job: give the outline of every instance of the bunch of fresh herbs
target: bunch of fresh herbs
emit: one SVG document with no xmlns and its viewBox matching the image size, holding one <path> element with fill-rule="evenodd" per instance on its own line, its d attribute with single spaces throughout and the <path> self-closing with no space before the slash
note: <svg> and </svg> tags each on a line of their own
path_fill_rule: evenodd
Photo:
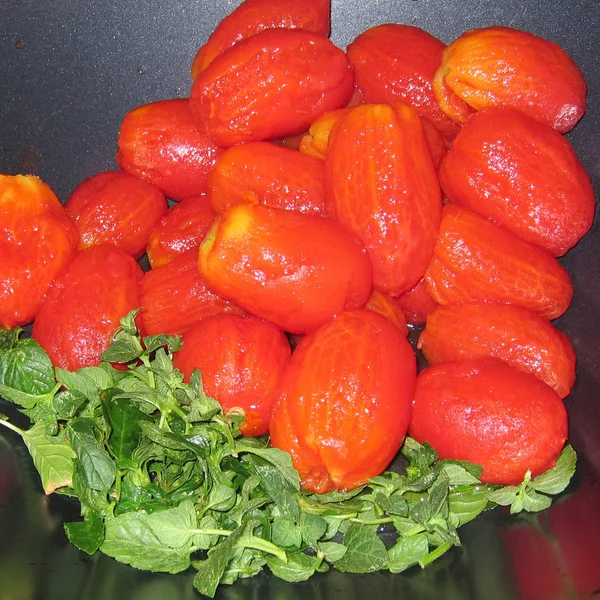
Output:
<svg viewBox="0 0 600 600">
<path fill-rule="evenodd" d="M 510 506 L 511 512 L 544 510 L 551 504 L 551 497 L 565 489 L 575 470 L 576 455 L 567 445 L 554 468 L 532 479 L 528 474 L 520 486 L 494 486 L 481 484 L 479 466 L 459 461 L 439 460 L 433 448 L 407 437 L 401 451 L 407 466 L 402 474 L 387 471 L 356 490 L 318 495 L 303 491 L 289 455 L 268 445 L 268 439 L 240 437 L 239 430 L 244 415 L 235 410 L 224 414 L 219 403 L 205 394 L 198 370 L 187 384 L 171 360 L 181 342 L 170 335 L 141 338 L 135 324 L 135 310 L 122 320 L 111 347 L 102 355 L 103 364 L 70 372 L 54 367 L 47 355 L 33 339 L 21 339 L 20 330 L 0 332 L 0 396 L 16 404 L 32 423 L 28 430 L 20 429 L 0 414 L 0 424 L 16 432 L 27 446 L 47 495 L 54 492 L 79 499 L 82 520 L 64 524 L 68 539 L 88 555 L 100 551 L 138 569 L 175 573 L 195 567 L 194 587 L 212 598 L 219 584 L 230 584 L 240 577 L 251 577 L 265 568 L 286 581 L 301 581 L 330 568 L 357 574 L 386 569 L 397 574 L 415 565 L 426 566 L 454 546 L 460 546 L 458 528 L 496 504 Z M 383 527 L 388 532 L 386 544 L 379 533 Z"/>
</svg>

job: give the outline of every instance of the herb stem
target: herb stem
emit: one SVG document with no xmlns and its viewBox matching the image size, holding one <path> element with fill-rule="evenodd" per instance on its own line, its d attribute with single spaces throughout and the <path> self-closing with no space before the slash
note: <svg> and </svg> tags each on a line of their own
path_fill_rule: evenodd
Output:
<svg viewBox="0 0 600 600">
<path fill-rule="evenodd" d="M 286 563 L 287 561 L 287 553 L 274 544 L 256 536 L 249 539 L 243 539 L 234 545 L 237 547 L 246 547 L 269 553 L 276 556 Z M 230 530 L 208 528 L 206 529 L 194 529 L 190 530 L 191 533 L 203 535 L 215 535 L 228 537 L 234 532 Z"/>
<path fill-rule="evenodd" d="M 23 437 L 23 430 L 22 430 L 5 419 L 0 419 L 0 424 L 4 425 L 6 427 L 16 433 L 21 437 Z"/>
<path fill-rule="evenodd" d="M 367 525 L 377 525 L 382 524 L 393 523 L 393 519 L 388 517 L 389 518 L 371 519 L 361 519 L 357 517 L 349 517 L 349 521 L 361 523 Z"/>
<path fill-rule="evenodd" d="M 440 557 L 445 553 L 454 545 L 450 543 L 446 543 L 439 546 L 432 551 L 419 561 L 419 565 L 424 568 L 431 563 Z"/>
</svg>

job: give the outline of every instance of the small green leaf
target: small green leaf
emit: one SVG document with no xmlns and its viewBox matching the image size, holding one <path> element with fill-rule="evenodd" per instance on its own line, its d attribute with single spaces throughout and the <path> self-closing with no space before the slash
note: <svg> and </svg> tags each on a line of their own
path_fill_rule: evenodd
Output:
<svg viewBox="0 0 600 600">
<path fill-rule="evenodd" d="M 518 486 L 505 486 L 500 488 L 486 493 L 487 499 L 496 504 L 503 506 L 507 506 L 512 504 L 518 496 L 520 489 Z"/>
<path fill-rule="evenodd" d="M 94 436 L 94 429 L 93 420 L 86 418 L 79 418 L 70 422 L 65 431 L 68 439 L 76 453 L 82 467 L 82 472 L 87 484 L 91 489 L 100 491 L 109 489 L 115 480 L 116 474 L 116 465 L 110 456 Z"/>
<path fill-rule="evenodd" d="M 54 410 L 55 410 L 58 418 L 64 420 L 74 417 L 77 411 L 86 401 L 86 397 L 82 394 L 80 392 L 68 390 L 63 390 L 55 395 L 52 402 Z"/>
<path fill-rule="evenodd" d="M 217 587 L 221 580 L 233 553 L 236 544 L 245 532 L 246 526 L 244 525 L 233 531 L 231 535 L 222 541 L 216 546 L 209 551 L 208 558 L 202 561 L 193 562 L 198 571 L 195 576 L 193 582 L 194 587 L 203 595 L 213 598 Z"/>
<path fill-rule="evenodd" d="M 388 551 L 388 568 L 393 573 L 400 573 L 412 566 L 417 564 L 427 556 L 429 552 L 428 536 L 425 532 L 407 537 L 400 537 L 395 545 Z"/>
<path fill-rule="evenodd" d="M 327 529 L 327 523 L 322 517 L 315 515 L 304 513 L 302 513 L 300 520 L 300 527 L 302 538 L 306 544 L 315 549 L 317 548 L 318 541 L 323 537 Z"/>
<path fill-rule="evenodd" d="M 316 557 L 307 555 L 302 552 L 297 552 L 292 554 L 288 554 L 288 560 L 284 561 L 275 556 L 268 556 L 266 560 L 268 567 L 275 576 L 289 582 L 298 582 L 307 580 L 314 574 L 318 565 L 318 560 Z"/>
<path fill-rule="evenodd" d="M 248 452 L 259 456 L 270 463 L 277 468 L 285 480 L 296 490 L 300 490 L 300 484 L 301 480 L 300 476 L 292 464 L 291 456 L 287 453 L 277 448 L 256 448 L 240 444 L 237 449 L 238 453 Z"/>
<path fill-rule="evenodd" d="M 67 523 L 63 524 L 67 537 L 70 542 L 83 551 L 90 555 L 94 554 L 99 548 L 104 538 L 104 522 L 98 513 L 89 511 L 86 515 L 83 521 Z"/>
<path fill-rule="evenodd" d="M 571 445 L 567 445 L 563 450 L 554 467 L 539 475 L 531 480 L 531 485 L 536 491 L 554 495 L 558 494 L 564 490 L 568 485 L 575 472 L 577 456 Z"/>
<path fill-rule="evenodd" d="M 343 544 L 335 542 L 322 542 L 318 544 L 318 549 L 323 555 L 325 560 L 331 563 L 334 563 L 338 561 L 344 556 L 348 549 Z"/>
<path fill-rule="evenodd" d="M 158 335 L 143 337 L 143 343 L 148 353 L 153 352 L 162 347 L 167 347 L 168 351 L 172 353 L 177 352 L 181 347 L 182 343 L 179 337 L 162 334 Z"/>
<path fill-rule="evenodd" d="M 32 457 L 35 466 L 40 476 L 43 488 L 46 494 L 50 494 L 58 488 L 72 486 L 73 472 L 73 461 L 76 457 L 74 450 L 64 438 L 57 436 L 47 436 L 44 423 L 38 422 L 28 430 L 22 432 L 22 437 Z"/>
<path fill-rule="evenodd" d="M 489 501 L 487 497 L 488 489 L 484 486 L 471 486 L 465 489 L 457 489 L 450 491 L 448 498 L 449 510 L 451 515 L 455 515 L 458 521 L 458 526 L 466 523 L 472 520 L 487 508 Z"/>
<path fill-rule="evenodd" d="M 211 510 L 222 512 L 229 511 L 235 505 L 236 499 L 236 490 L 230 486 L 218 484 L 213 486 L 209 494 L 208 501 L 208 505 Z"/>
<path fill-rule="evenodd" d="M 367 573 L 383 569 L 386 565 L 387 559 L 387 552 L 381 539 L 378 537 L 376 527 L 365 525 L 357 522 L 353 522 L 348 529 L 343 538 L 343 542 L 347 549 L 345 555 L 339 560 L 334 563 L 337 569 L 344 572 L 359 573 Z"/>
<path fill-rule="evenodd" d="M 448 477 L 450 486 L 469 485 L 475 485 L 480 483 L 479 477 L 480 477 L 483 467 L 462 461 L 455 461 L 445 460 L 440 462 L 442 470 Z"/>
<path fill-rule="evenodd" d="M 15 347 L 19 343 L 19 338 L 23 330 L 21 327 L 17 327 L 10 330 L 6 330 L 0 327 L 0 354 Z"/>
<path fill-rule="evenodd" d="M 123 364 L 128 363 L 142 356 L 143 350 L 135 338 L 128 336 L 124 336 L 119 338 L 118 338 L 111 344 L 109 348 L 100 355 L 100 359 L 104 361 Z"/>
<path fill-rule="evenodd" d="M 519 497 L 522 502 L 511 505 L 511 514 L 514 514 L 523 510 L 530 512 L 536 512 L 544 510 L 551 506 L 552 500 L 549 496 L 535 492 L 533 489 L 529 489 Z"/>
<path fill-rule="evenodd" d="M 271 538 L 273 543 L 284 548 L 291 547 L 300 547 L 302 543 L 302 534 L 298 525 L 294 522 L 286 518 L 275 516 L 272 525 Z"/>
<path fill-rule="evenodd" d="M 29 338 L 20 341 L 16 346 L 0 354 L 0 385 L 34 396 L 38 396 L 52 393 L 56 385 L 53 366 L 47 354 L 34 339 Z"/>
</svg>

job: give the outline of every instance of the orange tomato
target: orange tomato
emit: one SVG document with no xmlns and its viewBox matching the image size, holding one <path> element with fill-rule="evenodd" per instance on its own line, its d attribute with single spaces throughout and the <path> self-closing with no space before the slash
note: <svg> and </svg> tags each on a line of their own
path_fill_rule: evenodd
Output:
<svg viewBox="0 0 600 600">
<path fill-rule="evenodd" d="M 201 275 L 209 289 L 239 306 L 248 312 L 270 321 L 290 333 L 305 333 L 315 329 L 343 311 L 364 306 L 371 292 L 372 280 L 371 266 L 363 245 L 353 233 L 334 220 L 256 204 L 240 204 L 226 209 L 216 220 L 211 230 L 200 247 L 198 264 Z"/>
<path fill-rule="evenodd" d="M 35 176 L 17 175 L 0 175 L 0 327 L 10 329 L 31 323 L 39 310 L 42 300 L 52 282 L 68 264 L 74 254 L 79 238 L 77 229 L 66 211 L 50 187 Z"/>
<path fill-rule="evenodd" d="M 387 319 L 372 311 L 358 310 L 343 313 L 301 340 L 282 379 L 278 403 L 271 420 L 271 444 L 291 453 L 295 468 L 299 471 L 304 489 L 320 493 L 335 489 L 349 489 L 359 486 L 385 469 L 399 450 L 409 424 L 416 374 L 415 356 L 406 338 Z"/>
</svg>

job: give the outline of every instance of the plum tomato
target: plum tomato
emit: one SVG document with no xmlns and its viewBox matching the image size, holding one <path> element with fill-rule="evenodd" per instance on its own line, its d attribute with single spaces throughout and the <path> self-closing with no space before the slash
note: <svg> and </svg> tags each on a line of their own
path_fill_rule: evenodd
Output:
<svg viewBox="0 0 600 600">
<path fill-rule="evenodd" d="M 188 197 L 203 194 L 206 190 L 206 180 L 209 171 L 222 151 L 205 134 L 198 130 L 191 116 L 188 99 L 167 99 L 140 106 L 127 113 L 120 128 L 116 161 L 119 168 L 157 187 L 171 200 L 180 201 Z"/>
<path fill-rule="evenodd" d="M 220 156 L 208 177 L 208 194 L 212 207 L 217 213 L 234 204 L 258 202 L 272 206 L 314 215 L 327 216 L 325 201 L 325 168 L 322 160 L 267 142 L 250 142 L 228 149 Z"/>
<path fill-rule="evenodd" d="M 468 208 L 485 216 L 525 239 L 543 248 L 556 257 L 562 255 L 579 241 L 589 230 L 593 222 L 595 207 L 594 191 L 589 177 L 567 139 L 552 128 L 514 109 L 505 107 L 491 107 L 473 116 L 460 132 L 442 163 L 439 173 L 442 190 L 451 202 Z"/>
<path fill-rule="evenodd" d="M 343 313 L 301 340 L 282 379 L 278 394 L 278 404 L 271 419 L 271 444 L 290 453 L 305 489 L 320 493 L 335 489 L 351 489 L 364 483 L 387 467 L 401 446 L 410 420 L 411 406 L 416 378 L 416 358 L 408 341 L 390 321 L 373 311 L 357 310 Z"/>
<path fill-rule="evenodd" d="M 454 138 L 460 127 L 440 110 L 433 92 L 432 82 L 441 60 L 442 53 L 446 47 L 444 43 L 420 28 L 408 25 L 389 23 L 373 27 L 360 34 L 347 48 L 348 58 L 354 71 L 355 83 L 361 91 L 365 103 L 391 103 L 399 100 L 413 106 L 420 115 L 427 118 L 448 138 Z"/>
<path fill-rule="evenodd" d="M 529 470 L 532 478 L 553 466 L 564 445 L 567 435 L 567 414 L 563 403 L 554 390 L 534 376 L 514 368 L 495 358 L 481 358 L 461 361 L 441 363 L 426 369 L 418 375 L 409 434 L 421 443 L 428 442 L 434 447 L 441 459 L 467 460 L 483 467 L 481 482 L 511 485 L 519 484 Z"/>
<path fill-rule="evenodd" d="M 216 57 L 206 69 L 202 71 L 192 86 L 190 97 L 190 108 L 198 126 L 217 146 L 228 147 L 244 142 L 266 140 L 302 132 L 320 115 L 330 110 L 343 107 L 350 98 L 353 88 L 353 75 L 344 52 L 326 38 L 300 29 L 269 29 L 243 40 Z"/>
<path fill-rule="evenodd" d="M 199 272 L 197 266 L 198 248 L 192 248 L 163 265 L 144 273 L 141 289 L 141 302 L 142 310 L 140 314 L 142 324 L 147 335 L 156 335 L 161 334 L 178 335 L 184 333 L 187 329 L 201 318 L 223 312 L 230 312 L 244 315 L 244 311 L 232 303 L 211 292 Z"/>
<path fill-rule="evenodd" d="M 428 315 L 426 326 L 421 334 L 418 344 L 429 364 L 490 356 L 501 359 L 512 366 L 534 375 L 554 389 L 562 399 L 568 395 L 575 380 L 575 352 L 567 336 L 533 311 L 516 305 L 487 303 L 476 303 L 467 305 L 439 307 Z"/>
<path fill-rule="evenodd" d="M 568 307 L 573 293 L 572 283 L 567 272 L 552 255 L 466 208 L 448 204 L 443 207 L 440 230 L 432 258 L 425 275 L 426 290 L 436 302 L 443 305 L 488 301 L 521 305 L 540 314 L 544 318 L 553 319 L 562 315 Z"/>
<path fill-rule="evenodd" d="M 108 244 L 100 244 L 77 252 L 67 269 L 55 280 L 43 301 L 32 328 L 32 336 L 48 354 L 54 365 L 72 371 L 85 367 L 99 364 L 101 353 L 109 347 L 113 333 L 119 327 L 120 319 L 141 305 L 140 291 L 143 272 L 137 262 L 123 250 Z"/>
<path fill-rule="evenodd" d="M 303 29 L 327 37 L 330 30 L 330 0 L 278 0 L 245 0 L 219 23 L 206 42 L 198 51 L 194 59 L 191 70 L 192 78 L 196 79 L 203 70 L 222 52 L 240 41 L 266 29 L 278 28 Z"/>
<path fill-rule="evenodd" d="M 493 26 L 485 28 L 468 30 L 452 42 L 444 51 L 433 82 L 434 93 L 443 112 L 456 122 L 462 124 L 476 111 L 480 111 L 491 106 L 507 106 L 512 107 L 554 128 L 561 133 L 571 130 L 586 111 L 586 86 L 583 74 L 567 53 L 557 44 L 527 32 L 508 27 Z"/>
<path fill-rule="evenodd" d="M 242 435 L 257 436 L 267 433 L 276 391 L 282 375 L 290 361 L 291 353 L 290 344 L 282 330 L 273 324 L 250 315 L 242 316 L 223 313 L 200 319 L 183 334 L 182 347 L 173 357 L 174 366 L 180 370 L 188 382 L 194 369 L 200 369 L 205 392 L 221 404 L 225 412 L 235 407 L 242 408 L 246 417 L 241 429 Z"/>
<path fill-rule="evenodd" d="M 372 269 L 364 247 L 356 235 L 335 220 L 271 207 L 259 204 L 239 204 L 226 209 L 216 220 L 211 230 L 200 247 L 198 264 L 200 273 L 208 288 L 252 314 L 273 322 L 285 331 L 292 333 L 306 333 L 315 329 L 343 311 L 363 307 L 370 295 L 372 284 Z"/>
<path fill-rule="evenodd" d="M 78 231 L 68 214 L 50 187 L 37 177 L 25 175 L 0 175 L 0 327 L 7 329 L 31 323 L 39 310 L 43 298 L 52 282 L 67 265 L 75 252 L 78 241 Z"/>
<path fill-rule="evenodd" d="M 441 195 L 437 175 L 420 119 L 415 110 L 406 104 L 398 102 L 393 107 L 386 104 L 366 104 L 355 107 L 337 123 L 333 131 L 326 160 L 326 185 L 328 210 L 331 216 L 356 233 L 365 245 L 373 266 L 373 287 L 395 297 L 411 289 L 422 277 L 433 252 L 441 215 Z"/>
<path fill-rule="evenodd" d="M 82 250 L 93 245 L 108 243 L 120 248 L 138 260 L 144 253 L 147 242 L 154 227 L 167 210 L 166 198 L 157 188 L 129 174 L 119 171 L 105 171 L 92 176 L 77 186 L 67 200 L 65 207 L 78 229 L 80 236 L 78 249 Z"/>
<path fill-rule="evenodd" d="M 155 268 L 165 264 L 174 258 L 199 245 L 210 228 L 216 215 L 211 206 L 207 195 L 189 197 L 170 207 L 151 233 L 146 248 L 150 267 Z"/>
<path fill-rule="evenodd" d="M 336 123 L 349 113 L 351 109 L 346 107 L 332 110 L 327 112 L 319 117 L 311 124 L 307 133 L 302 137 L 299 147 L 299 151 L 304 154 L 318 158 L 325 159 L 327 155 L 331 133 Z"/>
</svg>

